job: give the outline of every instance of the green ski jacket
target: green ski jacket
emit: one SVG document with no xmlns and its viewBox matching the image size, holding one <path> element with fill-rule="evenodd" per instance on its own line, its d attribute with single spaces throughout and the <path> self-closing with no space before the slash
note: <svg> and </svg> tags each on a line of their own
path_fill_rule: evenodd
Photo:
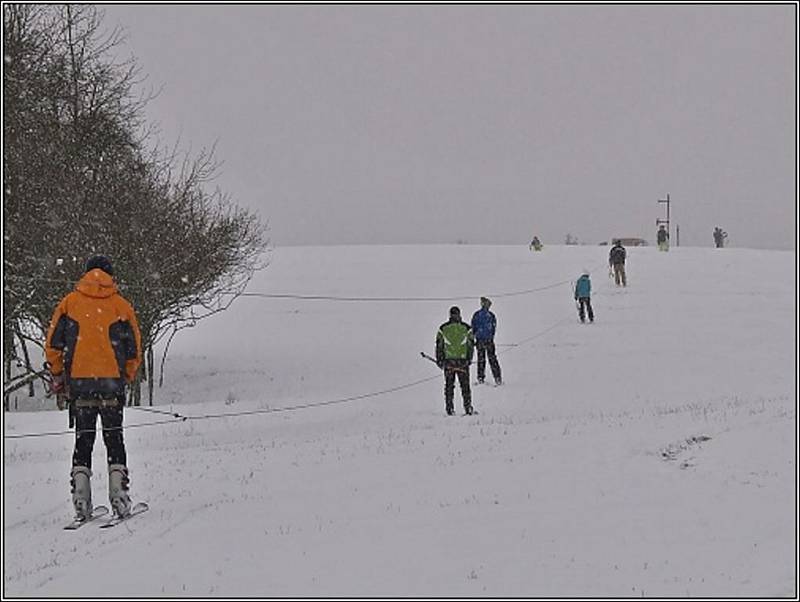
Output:
<svg viewBox="0 0 800 602">
<path fill-rule="evenodd" d="M 451 320 L 441 325 L 437 334 L 436 341 L 436 357 L 439 362 L 452 359 L 472 361 L 474 345 L 474 339 L 473 334 L 469 325 L 461 321 L 455 321 Z"/>
</svg>

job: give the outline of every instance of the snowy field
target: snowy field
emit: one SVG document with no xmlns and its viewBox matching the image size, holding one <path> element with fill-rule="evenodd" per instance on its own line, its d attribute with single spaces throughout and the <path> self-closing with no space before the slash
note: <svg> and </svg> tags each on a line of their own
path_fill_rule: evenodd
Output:
<svg viewBox="0 0 800 602">
<path fill-rule="evenodd" d="M 342 301 L 248 297 L 176 338 L 154 409 L 177 413 L 188 420 L 126 408 L 126 437 L 134 500 L 148 500 L 152 510 L 108 531 L 92 523 L 73 533 L 60 529 L 72 515 L 69 494 L 71 435 L 17 438 L 21 434 L 66 431 L 66 413 L 21 410 L 4 415 L 3 594 L 9 597 L 436 597 L 700 597 L 797 597 L 796 252 L 675 248 L 663 254 L 651 247 L 629 249 L 629 287 L 618 290 L 606 275 L 607 246 L 549 246 L 537 254 L 522 246 L 462 246 L 373 246 L 278 248 L 248 291 L 353 297 L 438 298 L 442 300 Z M 445 417 L 441 373 L 419 353 L 433 354 L 435 332 L 455 303 L 468 320 L 482 295 L 491 296 L 499 324 L 497 340 L 505 385 L 473 387 L 476 416 Z M 570 285 L 585 267 L 592 271 L 596 323 L 579 324 Z M 94 502 L 107 504 L 104 447 L 99 438 L 94 452 Z"/>
</svg>

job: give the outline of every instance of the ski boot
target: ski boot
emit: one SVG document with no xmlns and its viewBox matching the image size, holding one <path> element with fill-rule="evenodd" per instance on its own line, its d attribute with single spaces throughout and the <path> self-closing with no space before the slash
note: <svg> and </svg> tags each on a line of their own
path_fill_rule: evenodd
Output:
<svg viewBox="0 0 800 602">
<path fill-rule="evenodd" d="M 89 468 L 84 466 L 74 466 L 71 472 L 71 478 L 70 482 L 71 486 L 72 500 L 75 511 L 76 520 L 83 521 L 91 517 L 93 511 L 93 507 L 91 497 L 91 472 Z"/>
<path fill-rule="evenodd" d="M 131 508 L 131 500 L 128 493 L 129 483 L 128 470 L 126 466 L 119 464 L 111 464 L 109 467 L 109 500 L 113 511 L 116 516 L 125 517 L 130 514 Z"/>
</svg>

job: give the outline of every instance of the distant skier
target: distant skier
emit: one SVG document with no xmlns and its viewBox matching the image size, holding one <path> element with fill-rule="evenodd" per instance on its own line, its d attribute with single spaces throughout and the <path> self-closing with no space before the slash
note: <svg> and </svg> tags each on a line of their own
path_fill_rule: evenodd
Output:
<svg viewBox="0 0 800 602">
<path fill-rule="evenodd" d="M 473 354 L 474 344 L 473 334 L 469 325 L 462 322 L 460 310 L 456 305 L 450 308 L 448 321 L 440 326 L 436 338 L 436 360 L 439 367 L 444 370 L 445 382 L 445 398 L 446 412 L 449 416 L 454 414 L 453 400 L 456 376 L 459 381 L 464 408 L 466 414 L 473 414 L 470 384 L 469 369 Z"/>
<path fill-rule="evenodd" d="M 717 248 L 723 248 L 728 234 L 719 227 L 715 227 L 713 234 L 716 249 Z"/>
<path fill-rule="evenodd" d="M 585 322 L 585 311 L 588 312 L 588 317 L 591 324 L 594 320 L 594 315 L 591 303 L 591 284 L 589 272 L 584 269 L 582 274 L 576 282 L 574 290 L 574 298 L 578 305 L 579 320 L 583 323 Z"/>
<path fill-rule="evenodd" d="M 618 287 L 621 283 L 622 287 L 627 285 L 625 268 L 626 254 L 626 250 L 622 245 L 621 240 L 617 239 L 614 244 L 609 253 L 609 265 L 613 271 L 615 282 Z"/>
<path fill-rule="evenodd" d="M 666 230 L 664 225 L 660 225 L 659 229 L 657 233 L 657 239 L 658 247 L 659 251 L 668 251 L 669 247 L 669 235 Z"/>
<path fill-rule="evenodd" d="M 480 298 L 481 309 L 474 313 L 471 321 L 471 325 L 477 351 L 477 382 L 482 384 L 485 380 L 486 359 L 487 353 L 492 374 L 497 386 L 502 384 L 500 364 L 497 359 L 494 338 L 496 332 L 497 322 L 495 314 L 490 311 L 491 300 L 485 297 Z"/>
<path fill-rule="evenodd" d="M 119 294 L 113 278 L 113 270 L 110 260 L 103 256 L 94 256 L 87 261 L 84 274 L 73 291 L 66 295 L 55 309 L 47 335 L 45 350 L 52 375 L 52 392 L 67 399 L 74 406 L 76 435 L 71 474 L 72 501 L 78 521 L 91 518 L 93 508 L 90 483 L 93 445 L 95 441 L 97 416 L 101 418 L 109 472 L 109 499 L 116 516 L 126 516 L 130 511 L 131 503 L 128 491 L 129 480 L 122 428 L 126 385 L 134 379 L 141 362 L 141 338 L 136 316 L 131 304 Z"/>
<path fill-rule="evenodd" d="M 537 236 L 534 236 L 529 246 L 529 249 L 535 251 L 541 251 L 542 249 L 542 244 L 538 238 Z"/>
</svg>

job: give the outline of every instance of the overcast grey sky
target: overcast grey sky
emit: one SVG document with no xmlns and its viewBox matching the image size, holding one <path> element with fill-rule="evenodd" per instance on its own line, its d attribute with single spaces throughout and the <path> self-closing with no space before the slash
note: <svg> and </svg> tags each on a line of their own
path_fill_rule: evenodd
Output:
<svg viewBox="0 0 800 602">
<path fill-rule="evenodd" d="M 124 27 L 128 37 L 125 53 L 134 55 L 152 87 L 164 87 L 146 113 L 161 128 L 162 140 L 197 149 L 218 142 L 218 157 L 225 162 L 217 183 L 238 203 L 269 219 L 274 244 L 456 242 L 526 244 L 535 233 L 546 243 L 561 244 L 568 232 L 585 242 L 598 242 L 614 236 L 642 236 L 654 242 L 656 218 L 666 213 L 657 200 L 670 193 L 673 230 L 679 224 L 681 245 L 711 246 L 713 226 L 723 227 L 736 247 L 796 248 L 797 116 L 796 5 L 692 5 L 480 5 L 284 5 L 141 5 L 104 5 L 106 25 Z"/>
</svg>

